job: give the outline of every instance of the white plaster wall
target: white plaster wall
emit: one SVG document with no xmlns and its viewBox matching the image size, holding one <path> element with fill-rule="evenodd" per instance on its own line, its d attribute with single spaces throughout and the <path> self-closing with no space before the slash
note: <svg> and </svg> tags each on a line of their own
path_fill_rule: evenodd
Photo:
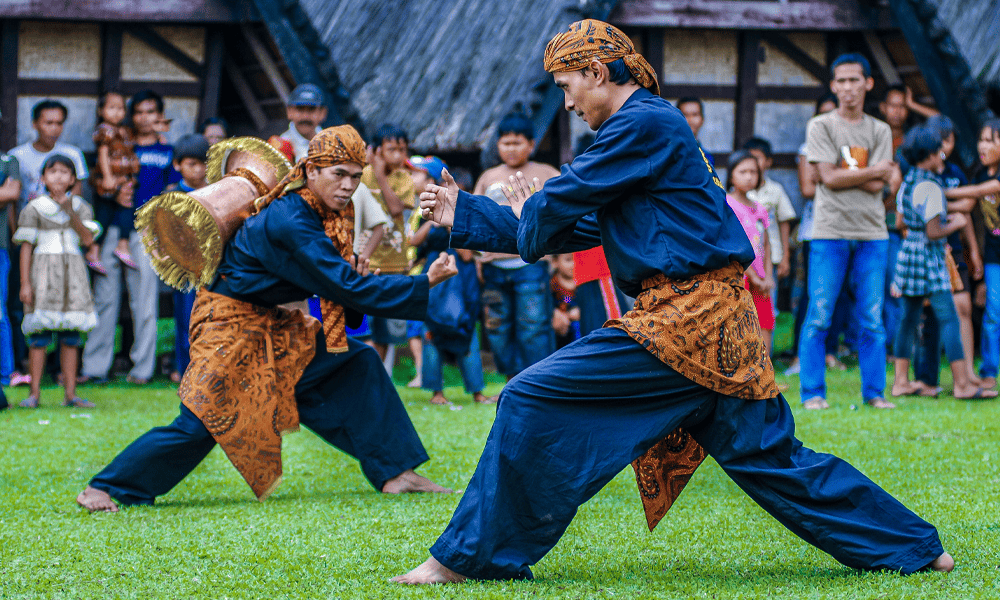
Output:
<svg viewBox="0 0 1000 600">
<path fill-rule="evenodd" d="M 68 107 L 68 115 L 60 141 L 74 145 L 86 152 L 94 149 L 92 138 L 93 132 L 96 126 L 96 113 L 97 101 L 95 97 L 79 96 L 58 97 L 57 99 Z M 34 105 L 47 97 L 33 96 L 18 96 L 17 129 L 17 146 L 35 140 L 37 136 L 32 124 L 31 112 Z"/>
<path fill-rule="evenodd" d="M 815 108 L 814 102 L 788 101 L 761 101 L 756 104 L 754 124 L 754 130 L 755 134 L 770 141 L 775 152 L 796 152 L 805 140 L 805 130 L 807 122 L 813 115 Z"/>
<path fill-rule="evenodd" d="M 143 42 L 131 35 L 126 31 L 123 36 L 122 59 L 122 69 L 121 78 L 125 81 L 160 81 L 183 82 L 197 82 L 197 78 L 187 72 Z"/>
<path fill-rule="evenodd" d="M 666 30 L 664 37 L 664 66 L 661 81 L 668 83 L 709 84 L 734 85 L 737 81 L 737 36 L 735 32 L 715 30 L 672 30 Z"/>
<path fill-rule="evenodd" d="M 735 133 L 735 112 L 736 102 L 728 100 L 703 100 L 704 112 L 704 123 L 699 133 L 698 138 L 706 152 L 729 152 L 733 150 L 733 141 Z M 676 106 L 677 98 L 668 98 L 669 102 Z"/>
<path fill-rule="evenodd" d="M 100 78 L 100 57 L 101 45 L 99 25 L 89 23 L 42 22 L 24 21 L 19 26 L 18 76 L 24 78 L 86 80 L 95 80 Z"/>
<path fill-rule="evenodd" d="M 182 137 L 187 134 L 192 133 L 196 130 L 199 105 L 199 100 L 191 98 L 165 97 L 164 102 L 164 108 L 165 116 L 169 119 L 173 119 L 170 130 L 166 136 L 168 143 L 174 144 Z"/>
<path fill-rule="evenodd" d="M 758 70 L 758 83 L 764 85 L 817 85 L 823 83 L 767 42 L 762 42 L 765 49 L 765 61 L 759 64 Z M 825 39 L 822 33 L 791 33 L 786 35 L 792 42 L 820 64 L 825 64 Z"/>
</svg>

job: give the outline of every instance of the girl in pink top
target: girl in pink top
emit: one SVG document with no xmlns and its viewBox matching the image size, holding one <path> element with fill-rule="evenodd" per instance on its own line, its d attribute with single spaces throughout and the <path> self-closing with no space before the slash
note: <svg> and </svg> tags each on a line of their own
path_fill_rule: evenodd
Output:
<svg viewBox="0 0 1000 600">
<path fill-rule="evenodd" d="M 771 261 L 763 258 L 771 256 L 767 232 L 769 221 L 767 209 L 749 198 L 747 194 L 759 187 L 761 178 L 758 164 L 752 155 L 744 150 L 733 153 L 729 159 L 727 177 L 727 202 L 739 219 L 754 249 L 756 257 L 751 266 L 745 273 L 747 287 L 750 291 L 755 304 L 768 353 L 770 353 L 772 344 L 772 335 L 775 319 L 770 294 L 774 284 Z"/>
</svg>

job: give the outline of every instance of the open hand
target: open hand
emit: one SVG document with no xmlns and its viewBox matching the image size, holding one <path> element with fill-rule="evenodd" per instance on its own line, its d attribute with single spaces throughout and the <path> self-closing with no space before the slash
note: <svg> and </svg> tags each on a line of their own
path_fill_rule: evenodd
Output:
<svg viewBox="0 0 1000 600">
<path fill-rule="evenodd" d="M 370 259 L 366 258 L 361 259 L 356 255 L 352 255 L 348 261 L 352 268 L 361 276 L 367 276 L 370 272 Z M 380 269 L 375 269 L 374 275 L 380 275 Z"/>
<path fill-rule="evenodd" d="M 504 194 L 510 203 L 516 217 L 520 218 L 525 203 L 529 197 L 542 187 L 540 181 L 537 177 L 529 184 L 523 173 L 519 171 L 514 175 L 509 178 L 510 184 L 502 189 Z"/>
<path fill-rule="evenodd" d="M 420 193 L 420 205 L 422 216 L 426 219 L 447 227 L 452 227 L 454 223 L 454 218 L 459 189 L 458 184 L 445 168 L 442 173 L 442 180 L 445 186 L 428 183 L 425 191 Z"/>
<path fill-rule="evenodd" d="M 458 271 L 454 256 L 443 251 L 432 264 L 428 270 L 428 276 L 430 288 L 450 278 L 458 273 Z"/>
</svg>

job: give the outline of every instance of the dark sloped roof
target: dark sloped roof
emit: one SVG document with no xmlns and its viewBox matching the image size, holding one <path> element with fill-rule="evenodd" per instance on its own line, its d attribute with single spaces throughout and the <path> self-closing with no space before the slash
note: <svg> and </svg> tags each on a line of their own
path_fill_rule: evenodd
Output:
<svg viewBox="0 0 1000 600">
<path fill-rule="evenodd" d="M 345 0 L 299 0 L 298 7 L 306 15 L 320 41 L 328 48 L 350 105 L 369 132 L 384 122 L 396 123 L 408 131 L 412 146 L 423 151 L 477 151 L 489 140 L 493 124 L 518 103 L 538 110 L 539 80 L 545 76 L 541 63 L 544 48 L 550 37 L 584 15 L 605 18 L 614 2 L 595 0 L 506 0 L 488 3 L 481 0 Z"/>
<path fill-rule="evenodd" d="M 997 87 L 998 51 L 995 40 L 998 32 L 997 0 L 889 0 L 894 20 L 905 36 L 940 110 L 951 118 L 956 128 L 959 159 L 967 166 L 974 164 L 976 155 L 975 143 L 980 125 L 994 115 L 987 102 L 986 87 Z"/>
<path fill-rule="evenodd" d="M 948 29 L 966 60 L 973 76 L 984 86 L 1000 89 L 1000 10 L 1000 0 L 929 0 L 938 7 L 937 16 Z"/>
</svg>

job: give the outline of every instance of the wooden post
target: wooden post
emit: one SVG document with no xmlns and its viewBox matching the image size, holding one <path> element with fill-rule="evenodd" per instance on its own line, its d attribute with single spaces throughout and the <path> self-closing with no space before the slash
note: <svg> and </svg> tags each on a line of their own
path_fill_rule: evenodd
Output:
<svg viewBox="0 0 1000 600">
<path fill-rule="evenodd" d="M 225 59 L 225 69 L 234 87 L 248 111 L 258 131 L 263 131 L 266 127 L 269 121 L 238 65 L 231 59 Z"/>
<path fill-rule="evenodd" d="M 662 28 L 650 28 L 643 31 L 643 47 L 644 56 L 656 73 L 657 81 L 662 87 L 663 77 L 664 55 L 664 39 L 663 35 L 664 31 Z"/>
<path fill-rule="evenodd" d="M 0 149 L 7 151 L 16 145 L 17 135 L 18 58 L 19 38 L 19 20 L 8 19 L 3 21 L 0 31 L 0 111 L 2 115 L 0 119 Z"/>
<path fill-rule="evenodd" d="M 225 52 L 223 35 L 217 26 L 209 26 L 207 36 L 205 66 L 205 72 L 203 82 L 203 91 L 199 109 L 198 126 L 206 119 L 216 117 L 218 113 L 223 61 Z"/>
<path fill-rule="evenodd" d="M 121 82 L 121 71 L 123 35 L 123 26 L 119 23 L 107 23 L 102 28 L 102 55 L 101 70 L 100 93 L 110 90 L 119 90 Z"/>
<path fill-rule="evenodd" d="M 863 35 L 871 53 L 888 86 L 900 85 L 902 80 L 889 54 L 881 40 L 875 32 L 869 31 L 864 31 Z"/>
<path fill-rule="evenodd" d="M 746 140 L 753 136 L 754 132 L 755 111 L 758 98 L 758 91 L 757 84 L 760 53 L 760 36 L 758 32 L 752 31 L 745 31 L 740 34 L 740 46 L 737 89 L 736 124 L 734 138 L 734 149 L 739 149 Z"/>
<path fill-rule="evenodd" d="M 283 103 L 287 103 L 288 98 L 290 94 L 290 89 L 281 74 L 271 55 L 263 43 L 248 24 L 242 27 L 242 32 L 259 64 L 271 83 Z"/>
</svg>

